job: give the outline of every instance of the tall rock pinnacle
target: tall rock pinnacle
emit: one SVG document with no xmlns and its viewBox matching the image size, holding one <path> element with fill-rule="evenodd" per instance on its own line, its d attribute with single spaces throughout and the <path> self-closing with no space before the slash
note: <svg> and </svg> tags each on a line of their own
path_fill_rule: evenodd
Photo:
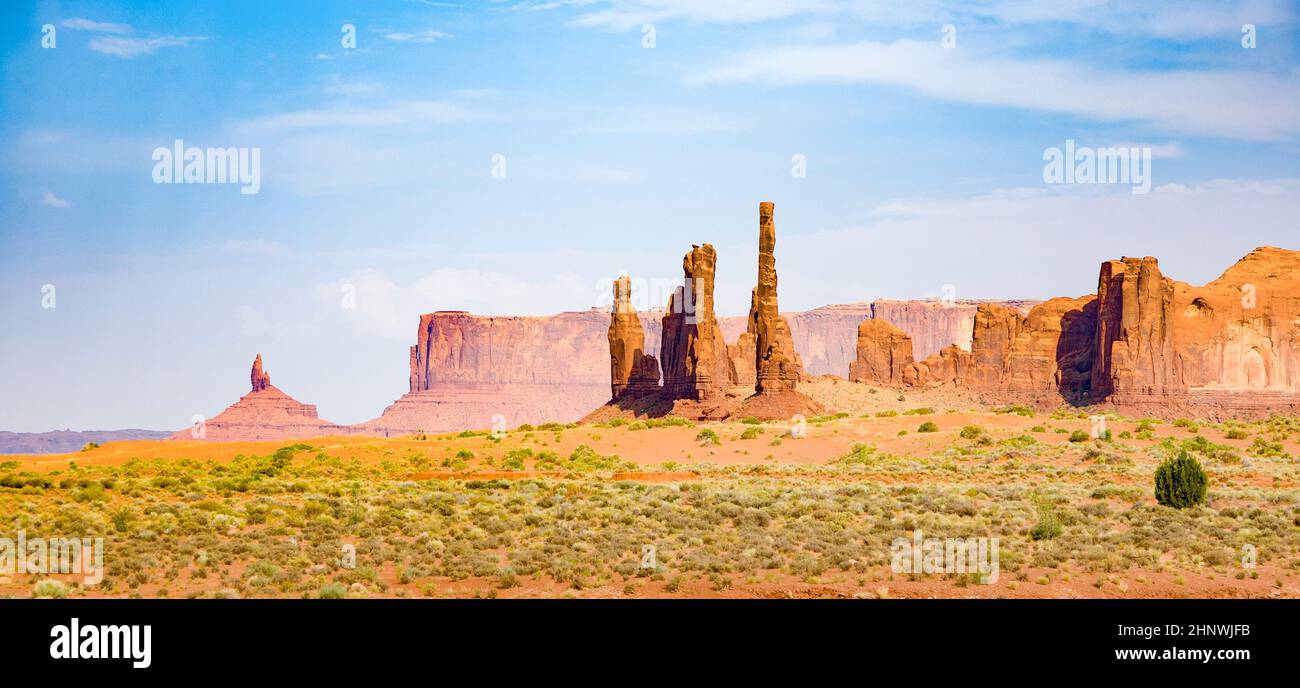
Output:
<svg viewBox="0 0 1300 688">
<path fill-rule="evenodd" d="M 623 397 L 657 392 L 659 383 L 659 364 L 655 357 L 644 353 L 644 331 L 638 315 L 631 303 L 631 279 L 625 275 L 618 278 L 613 285 L 614 301 L 608 333 L 611 361 L 611 383 L 612 399 L 617 400 Z"/>
<path fill-rule="evenodd" d="M 270 377 L 268 373 L 264 372 L 262 358 L 259 352 L 256 357 L 253 363 L 250 376 L 251 380 L 251 391 L 256 392 L 264 390 L 270 386 Z"/>
<path fill-rule="evenodd" d="M 730 377 L 725 341 L 714 312 L 714 283 L 716 272 L 716 252 L 712 245 L 707 243 L 694 248 L 683 257 L 684 284 L 670 298 L 667 312 L 663 319 L 662 352 L 664 379 L 664 393 L 668 398 L 704 400 L 717 398 L 724 394 Z"/>
<path fill-rule="evenodd" d="M 788 323 L 779 313 L 777 290 L 778 281 L 774 251 L 775 245 L 774 204 L 770 202 L 760 202 L 758 281 L 752 297 L 748 331 L 754 335 L 755 345 L 756 392 L 766 394 L 795 388 L 801 374 L 801 365 L 793 344 Z"/>
</svg>

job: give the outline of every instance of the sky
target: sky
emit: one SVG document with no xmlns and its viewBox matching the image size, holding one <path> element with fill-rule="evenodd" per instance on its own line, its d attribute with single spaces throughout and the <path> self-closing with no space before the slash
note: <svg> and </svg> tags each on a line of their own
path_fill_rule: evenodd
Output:
<svg viewBox="0 0 1300 688">
<path fill-rule="evenodd" d="M 608 305 L 610 280 L 624 272 L 642 281 L 637 307 L 660 306 L 691 245 L 710 242 L 719 250 L 717 302 L 721 314 L 744 314 L 756 272 L 757 204 L 775 201 L 781 306 L 785 311 L 883 298 L 1042 298 L 1093 293 L 1101 261 L 1128 255 L 1157 256 L 1166 275 L 1196 284 L 1208 282 L 1257 245 L 1300 248 L 1300 7 L 1290 1 L 1213 2 L 758 0 L 244 1 L 181 3 L 9 1 L 0 11 L 0 430 L 185 428 L 194 414 L 214 415 L 248 390 L 248 366 L 259 351 L 275 384 L 338 423 L 367 421 L 407 390 L 408 350 L 421 312 L 457 309 L 495 315 L 539 315 Z M 1150 154 L 1148 194 L 1132 185 L 1045 182 L 1045 155 L 1074 148 L 1132 147 Z M 155 150 L 182 146 L 258 152 L 256 194 L 230 183 L 157 183 Z"/>
</svg>

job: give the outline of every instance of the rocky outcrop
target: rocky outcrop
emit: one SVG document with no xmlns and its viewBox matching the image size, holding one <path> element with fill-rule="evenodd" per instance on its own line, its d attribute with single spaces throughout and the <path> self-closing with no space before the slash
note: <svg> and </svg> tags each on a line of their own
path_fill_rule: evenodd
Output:
<svg viewBox="0 0 1300 688">
<path fill-rule="evenodd" d="M 905 370 L 913 366 L 913 339 L 895 326 L 883 320 L 864 320 L 858 327 L 856 342 L 857 358 L 850 366 L 849 381 L 889 385 L 904 385 Z"/>
<path fill-rule="evenodd" d="M 966 351 L 971 350 L 976 315 L 981 305 L 997 305 L 1014 309 L 1023 315 L 1038 302 L 1026 300 L 992 301 L 984 300 L 942 300 L 936 299 L 914 300 L 895 300 L 879 299 L 872 302 L 870 317 L 887 321 L 912 337 L 915 357 L 919 360 L 927 358 L 954 344 Z"/>
<path fill-rule="evenodd" d="M 1263 246 L 1251 252 L 1210 283 L 1197 287 L 1163 277 L 1155 258 L 1127 258 L 1103 264 L 1098 284 L 1095 338 L 1097 348 L 1091 378 L 1091 398 L 1145 410 L 1165 406 L 1197 414 L 1291 412 L 1300 409 L 1300 283 L 1300 252 Z"/>
<path fill-rule="evenodd" d="M 192 426 L 171 435 L 171 440 L 241 441 L 347 434 L 357 432 L 354 427 L 335 424 L 318 417 L 316 406 L 299 402 L 270 383 L 270 377 L 262 368 L 260 353 L 254 361 L 251 374 L 251 391 L 212 419 L 196 418 Z"/>
<path fill-rule="evenodd" d="M 409 392 L 390 405 L 381 416 L 362 425 L 366 433 L 379 435 L 513 427 L 523 424 L 574 421 L 609 399 L 612 385 L 609 339 L 612 314 L 603 308 L 545 316 L 480 316 L 461 311 L 440 311 L 420 316 L 415 346 L 411 347 Z M 649 375 L 645 363 L 635 375 Z"/>
<path fill-rule="evenodd" d="M 611 362 L 611 385 L 612 399 L 617 400 L 627 395 L 637 396 L 659 392 L 660 373 L 657 358 L 644 353 L 644 331 L 637 313 L 631 303 L 631 281 L 629 277 L 623 276 L 614 282 L 613 289 L 614 300 L 608 333 Z"/>
<path fill-rule="evenodd" d="M 778 278 L 775 259 L 775 247 L 774 202 L 761 202 L 759 216 L 759 246 L 757 287 L 752 291 L 748 333 L 754 334 L 755 354 L 756 394 L 768 394 L 795 389 L 801 374 L 801 366 L 793 344 L 788 323 L 779 313 L 778 296 Z"/>
<path fill-rule="evenodd" d="M 270 386 L 270 376 L 263 369 L 261 353 L 257 354 L 252 366 L 250 377 L 251 381 L 251 391 L 256 392 L 264 390 Z"/>
<path fill-rule="evenodd" d="M 953 346 L 904 370 L 902 385 L 952 384 L 983 393 L 991 398 L 1044 404 L 1099 403 L 1165 416 L 1187 413 L 1208 417 L 1300 411 L 1300 252 L 1268 247 L 1254 250 L 1213 282 L 1198 288 L 1163 276 L 1155 257 L 1125 258 L 1102 263 L 1097 294 L 1076 298 L 1055 298 L 1034 306 L 1025 316 L 1015 309 L 988 303 L 977 308 L 968 359 Z M 886 338 L 868 336 L 859 340 L 858 361 L 880 361 L 895 345 Z M 883 374 L 865 375 L 875 381 Z"/>
<path fill-rule="evenodd" d="M 678 288 L 670 298 L 667 311 L 663 318 L 661 351 L 664 383 L 662 393 L 667 399 L 690 399 L 701 401 L 720 398 L 729 386 L 729 367 L 726 345 L 714 311 L 714 288 L 717 256 L 712 244 L 693 247 L 683 258 L 684 285 Z"/>
</svg>

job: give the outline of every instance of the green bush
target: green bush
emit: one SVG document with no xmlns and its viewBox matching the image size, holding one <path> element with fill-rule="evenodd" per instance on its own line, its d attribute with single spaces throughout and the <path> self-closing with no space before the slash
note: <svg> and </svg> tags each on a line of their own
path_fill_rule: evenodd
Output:
<svg viewBox="0 0 1300 688">
<path fill-rule="evenodd" d="M 1165 460 L 1157 469 L 1155 475 L 1155 495 L 1158 503 L 1175 508 L 1184 508 L 1204 503 L 1207 489 L 1207 478 L 1200 464 L 1185 451 L 1181 451 L 1176 457 Z"/>
<path fill-rule="evenodd" d="M 1030 537 L 1034 540 L 1047 540 L 1055 538 L 1062 534 L 1063 530 L 1063 526 L 1058 516 L 1051 509 L 1044 509 L 1040 511 L 1039 521 L 1030 529 Z"/>
<path fill-rule="evenodd" d="M 328 583 L 321 588 L 318 594 L 319 599 L 342 599 L 346 597 L 347 593 L 345 586 L 339 583 Z"/>
<path fill-rule="evenodd" d="M 984 432 L 983 428 L 977 425 L 966 425 L 960 432 L 960 436 L 964 439 L 974 439 L 980 436 Z"/>
<path fill-rule="evenodd" d="M 709 428 L 705 428 L 698 433 L 696 437 L 696 441 L 705 444 L 709 444 L 720 445 L 720 439 L 715 431 Z"/>
<path fill-rule="evenodd" d="M 924 433 L 928 433 L 937 432 L 939 429 L 937 425 L 934 422 L 928 421 L 919 426 L 917 432 Z"/>
<path fill-rule="evenodd" d="M 37 583 L 33 589 L 33 596 L 37 598 L 46 598 L 61 599 L 67 597 L 67 588 L 62 582 L 52 579 L 46 579 Z"/>
<path fill-rule="evenodd" d="M 1090 438 L 1089 434 L 1081 430 L 1075 430 L 1070 434 L 1069 441 L 1073 443 L 1085 442 Z"/>
</svg>

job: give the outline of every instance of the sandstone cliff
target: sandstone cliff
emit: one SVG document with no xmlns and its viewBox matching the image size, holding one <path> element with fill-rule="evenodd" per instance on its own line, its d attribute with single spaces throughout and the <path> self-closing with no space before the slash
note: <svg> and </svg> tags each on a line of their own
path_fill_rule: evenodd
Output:
<svg viewBox="0 0 1300 688">
<path fill-rule="evenodd" d="M 979 305 L 975 316 L 969 359 L 950 348 L 904 370 L 902 385 L 953 384 L 988 394 L 991 398 L 1039 403 L 1101 403 L 1166 416 L 1186 412 L 1210 417 L 1300 410 L 1300 252 L 1264 246 L 1250 253 L 1212 282 L 1199 288 L 1164 277 L 1155 258 L 1125 258 L 1101 264 L 1097 294 L 1076 298 L 1057 298 L 1041 303 L 1022 316 L 1017 310 L 992 304 Z M 897 343 L 884 336 L 859 337 L 858 367 L 874 370 L 874 363 L 893 355 Z M 862 374 L 872 382 L 896 381 L 895 375 Z"/>
<path fill-rule="evenodd" d="M 623 276 L 614 282 L 613 289 L 614 303 L 612 309 L 607 339 L 609 344 L 611 360 L 611 387 L 612 399 L 616 400 L 626 395 L 644 395 L 658 392 L 660 375 L 658 362 L 655 357 L 645 354 L 644 332 L 639 318 L 631 302 L 631 279 L 627 276 Z"/>
<path fill-rule="evenodd" d="M 882 320 L 864 320 L 858 327 L 856 343 L 859 358 L 850 364 L 849 381 L 891 385 L 903 385 L 905 372 L 913 363 L 913 339 L 893 324 Z"/>
</svg>

